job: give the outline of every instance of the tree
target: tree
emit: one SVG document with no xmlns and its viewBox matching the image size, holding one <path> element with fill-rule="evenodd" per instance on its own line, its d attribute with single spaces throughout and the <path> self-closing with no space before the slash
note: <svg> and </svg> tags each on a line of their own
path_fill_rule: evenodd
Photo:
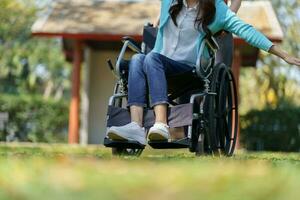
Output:
<svg viewBox="0 0 300 200">
<path fill-rule="evenodd" d="M 299 87 L 300 83 L 300 72 L 297 67 L 288 65 L 285 62 L 274 56 L 267 55 L 266 53 L 261 53 L 261 55 L 257 69 L 243 69 L 241 78 L 242 114 L 253 108 L 259 108 L 270 107 L 275 108 L 287 105 L 288 104 L 293 104 L 300 105 L 300 91 Z M 271 2 L 275 10 L 284 33 L 284 39 L 281 45 L 283 49 L 287 50 L 291 54 L 300 57 L 300 9 L 300 2 L 296 0 L 288 0 L 284 1 L 276 0 L 272 0 Z"/>
<path fill-rule="evenodd" d="M 31 37 L 31 27 L 37 17 L 37 13 L 46 5 L 30 0 L 1 0 L 0 5 L 1 9 L 0 16 L 1 21 L 0 26 L 0 92 L 18 94 L 22 93 L 41 94 L 47 97 L 60 97 L 58 94 L 62 93 L 62 91 L 68 91 L 70 86 L 69 79 L 70 71 L 70 67 L 65 61 L 61 51 L 61 44 L 59 40 L 55 39 L 41 39 Z"/>
</svg>

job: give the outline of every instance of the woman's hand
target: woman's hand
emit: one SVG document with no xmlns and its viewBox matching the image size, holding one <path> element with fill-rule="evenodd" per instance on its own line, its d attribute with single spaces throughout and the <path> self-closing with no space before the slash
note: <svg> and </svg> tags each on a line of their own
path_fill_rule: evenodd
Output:
<svg viewBox="0 0 300 200">
<path fill-rule="evenodd" d="M 288 64 L 295 65 L 299 67 L 300 67 L 300 59 L 295 57 L 291 56 L 284 51 L 279 48 L 278 46 L 274 45 L 270 48 L 269 53 L 270 53 L 275 55 L 281 58 L 287 62 Z"/>
<path fill-rule="evenodd" d="M 295 65 L 300 67 L 300 59 L 290 56 L 288 56 L 285 58 L 284 59 L 288 64 Z"/>
</svg>

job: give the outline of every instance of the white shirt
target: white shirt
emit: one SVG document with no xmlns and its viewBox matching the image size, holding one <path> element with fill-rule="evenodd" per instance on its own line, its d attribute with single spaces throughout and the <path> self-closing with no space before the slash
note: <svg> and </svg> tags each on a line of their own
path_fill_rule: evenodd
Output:
<svg viewBox="0 0 300 200">
<path fill-rule="evenodd" d="M 192 8 L 188 8 L 186 0 L 183 0 L 184 5 L 179 13 L 177 17 L 177 27 L 173 22 L 172 18 L 169 18 L 165 27 L 164 26 L 163 43 L 163 48 L 161 54 L 173 60 L 194 65 L 196 64 L 197 52 L 197 39 L 199 36 L 199 31 L 195 25 L 195 21 L 197 14 L 197 10 L 198 4 Z"/>
</svg>

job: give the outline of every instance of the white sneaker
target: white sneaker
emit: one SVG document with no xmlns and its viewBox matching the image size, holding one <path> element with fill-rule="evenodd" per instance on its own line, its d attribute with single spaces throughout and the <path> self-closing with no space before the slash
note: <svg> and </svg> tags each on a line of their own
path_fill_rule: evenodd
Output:
<svg viewBox="0 0 300 200">
<path fill-rule="evenodd" d="M 143 145 L 146 145 L 146 136 L 145 129 L 139 126 L 138 123 L 134 122 L 132 122 L 126 125 L 117 127 L 118 126 L 113 126 L 108 129 L 106 134 L 109 139 L 114 140 L 123 140 L 136 141 Z"/>
<path fill-rule="evenodd" d="M 168 140 L 170 138 L 169 127 L 167 124 L 156 122 L 150 129 L 148 135 L 148 140 L 154 141 L 159 140 Z"/>
</svg>

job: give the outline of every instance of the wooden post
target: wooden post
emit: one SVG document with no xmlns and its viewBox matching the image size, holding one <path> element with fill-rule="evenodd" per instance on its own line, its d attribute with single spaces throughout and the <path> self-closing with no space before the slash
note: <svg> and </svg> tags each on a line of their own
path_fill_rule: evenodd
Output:
<svg viewBox="0 0 300 200">
<path fill-rule="evenodd" d="M 239 81 L 240 69 L 242 60 L 241 55 L 241 54 L 238 48 L 236 48 L 234 49 L 234 53 L 233 64 L 232 69 L 235 79 L 237 85 L 238 97 L 239 95 Z"/>
<path fill-rule="evenodd" d="M 232 68 L 233 73 L 236 83 L 237 88 L 238 102 L 239 102 L 239 84 L 240 69 L 242 60 L 241 55 L 241 54 L 238 48 L 235 48 L 234 51 L 233 65 Z M 240 148 L 240 124 L 238 122 L 238 128 L 238 132 L 237 139 L 236 148 Z M 240 117 L 238 115 L 238 121 L 239 122 L 240 121 Z"/>
<path fill-rule="evenodd" d="M 77 40 L 75 41 L 74 50 L 73 60 L 72 79 L 72 90 L 69 115 L 69 143 L 72 144 L 79 143 L 79 126 L 80 121 L 79 119 L 80 99 L 80 77 L 82 58 L 82 46 L 81 41 Z"/>
</svg>

